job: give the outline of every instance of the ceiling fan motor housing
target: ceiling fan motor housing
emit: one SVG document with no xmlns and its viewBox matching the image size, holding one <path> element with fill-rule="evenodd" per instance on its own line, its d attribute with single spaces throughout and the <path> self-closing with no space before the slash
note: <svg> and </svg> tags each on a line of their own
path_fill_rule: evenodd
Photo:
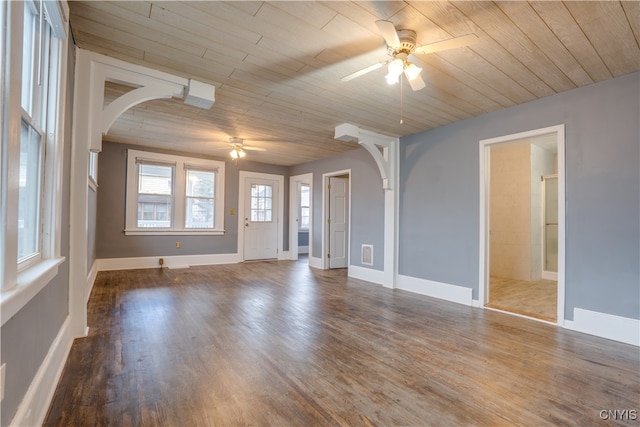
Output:
<svg viewBox="0 0 640 427">
<path fill-rule="evenodd" d="M 412 30 L 408 29 L 397 29 L 398 38 L 400 41 L 400 45 L 396 46 L 389 46 L 387 51 L 388 55 L 394 57 L 399 53 L 403 53 L 407 55 L 411 54 L 415 50 L 417 37 L 416 32 Z"/>
</svg>

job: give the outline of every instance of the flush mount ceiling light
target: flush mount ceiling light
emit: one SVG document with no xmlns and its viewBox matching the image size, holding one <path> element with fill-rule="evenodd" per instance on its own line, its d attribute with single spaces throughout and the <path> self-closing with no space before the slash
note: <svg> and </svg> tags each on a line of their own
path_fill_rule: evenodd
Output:
<svg viewBox="0 0 640 427">
<path fill-rule="evenodd" d="M 408 60 L 410 56 L 417 59 L 416 54 L 427 54 L 470 45 L 476 42 L 479 38 L 474 34 L 470 34 L 420 46 L 416 46 L 417 35 L 415 31 L 408 29 L 396 29 L 392 21 L 378 20 L 376 24 L 379 32 L 385 40 L 387 45 L 387 53 L 391 58 L 377 63 L 343 77 L 341 81 L 348 81 L 388 65 L 388 73 L 385 77 L 388 84 L 397 84 L 403 72 L 408 80 L 412 90 L 417 91 L 425 87 L 425 83 L 420 74 L 422 69 Z"/>
</svg>

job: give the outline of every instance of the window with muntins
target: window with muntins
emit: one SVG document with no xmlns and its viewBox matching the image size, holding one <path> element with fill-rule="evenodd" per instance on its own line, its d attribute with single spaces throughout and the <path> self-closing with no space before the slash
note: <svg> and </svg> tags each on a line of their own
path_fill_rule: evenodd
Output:
<svg viewBox="0 0 640 427">
<path fill-rule="evenodd" d="M 271 185 L 252 184 L 251 191 L 251 222 L 272 222 L 273 218 L 273 212 L 272 208 L 273 198 L 273 190 Z"/>
<path fill-rule="evenodd" d="M 300 184 L 300 195 L 299 230 L 308 230 L 310 225 L 310 186 L 307 184 Z"/>
<path fill-rule="evenodd" d="M 225 162 L 134 150 L 128 150 L 126 217 L 126 226 L 125 233 L 129 235 L 144 234 L 222 234 L 224 230 L 224 180 Z"/>
</svg>

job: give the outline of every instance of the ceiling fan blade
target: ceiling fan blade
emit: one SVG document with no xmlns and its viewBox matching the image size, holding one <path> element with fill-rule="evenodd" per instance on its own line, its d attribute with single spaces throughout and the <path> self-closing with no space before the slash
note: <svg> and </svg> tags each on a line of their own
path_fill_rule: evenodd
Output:
<svg viewBox="0 0 640 427">
<path fill-rule="evenodd" d="M 413 80 L 407 79 L 413 91 L 418 91 L 424 88 L 426 85 L 423 79 L 419 73 Z"/>
<path fill-rule="evenodd" d="M 472 33 L 467 35 L 453 38 L 450 39 L 424 45 L 416 48 L 414 53 L 423 54 L 427 54 L 441 51 L 463 47 L 471 45 L 477 42 L 479 39 L 478 35 Z"/>
<path fill-rule="evenodd" d="M 342 81 L 349 81 L 361 76 L 370 72 L 378 69 L 382 67 L 390 62 L 390 60 L 385 60 L 372 65 L 360 70 L 348 75 L 341 78 Z"/>
<path fill-rule="evenodd" d="M 253 151 L 262 151 L 260 152 L 268 151 L 264 148 L 260 147 L 256 147 L 243 145 L 241 148 L 244 150 Z"/>
<path fill-rule="evenodd" d="M 383 20 L 378 20 L 375 22 L 381 35 L 382 35 L 386 42 L 388 46 L 393 47 L 399 46 L 400 42 L 395 26 L 391 21 Z"/>
</svg>

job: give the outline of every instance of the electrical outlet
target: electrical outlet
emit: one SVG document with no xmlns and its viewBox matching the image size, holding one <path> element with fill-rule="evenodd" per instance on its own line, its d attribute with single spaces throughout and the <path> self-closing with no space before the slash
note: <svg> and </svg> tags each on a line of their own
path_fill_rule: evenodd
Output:
<svg viewBox="0 0 640 427">
<path fill-rule="evenodd" d="M 5 384 L 5 371 L 6 363 L 4 363 L 0 368 L 0 400 L 1 402 L 4 398 Z"/>
<path fill-rule="evenodd" d="M 179 249 L 181 248 L 181 242 L 176 242 L 176 248 Z"/>
</svg>

